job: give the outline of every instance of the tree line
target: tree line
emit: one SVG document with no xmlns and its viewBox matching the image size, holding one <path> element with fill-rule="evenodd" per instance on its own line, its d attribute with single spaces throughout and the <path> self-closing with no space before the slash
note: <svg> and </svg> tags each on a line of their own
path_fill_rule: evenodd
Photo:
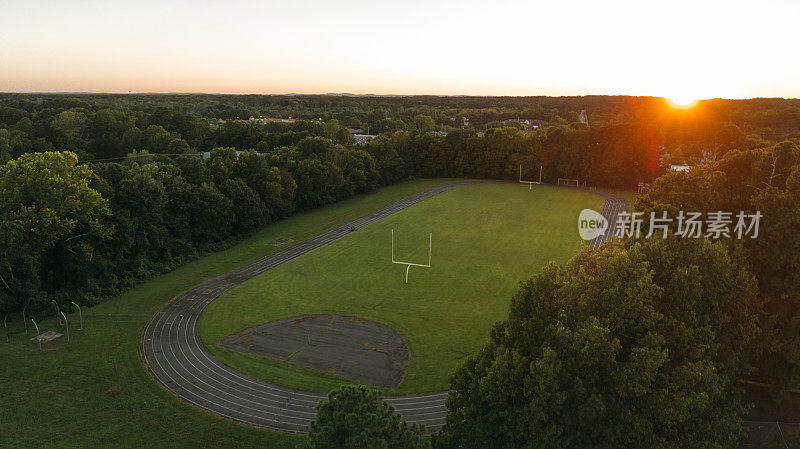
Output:
<svg viewBox="0 0 800 449">
<path fill-rule="evenodd" d="M 231 148 L 213 149 L 208 160 L 199 155 L 159 156 L 139 152 L 120 162 L 80 163 L 76 154 L 71 152 L 27 153 L 0 166 L 0 312 L 41 311 L 52 302 L 91 304 L 148 278 L 171 269 L 206 252 L 222 248 L 272 222 L 294 213 L 337 201 L 397 180 L 383 178 L 380 167 L 368 152 L 335 144 L 324 137 L 309 137 L 290 147 L 283 147 L 266 155 L 252 151 L 238 152 Z"/>
<path fill-rule="evenodd" d="M 249 129 L 242 138 L 251 140 L 220 142 L 226 132 L 218 131 L 218 118 L 231 122 L 255 117 L 290 118 L 320 125 L 335 119 L 345 128 L 360 128 L 372 134 L 418 130 L 416 117 L 423 115 L 431 118 L 436 130 L 447 131 L 458 129 L 479 131 L 511 125 L 532 131 L 533 126 L 551 126 L 584 127 L 577 117 L 586 110 L 591 127 L 632 123 L 651 126 L 657 130 L 657 143 L 678 158 L 698 156 L 710 149 L 756 144 L 753 140 L 777 141 L 800 138 L 800 99 L 703 100 L 691 109 L 675 109 L 664 98 L 617 96 L 537 97 L 334 96 L 329 95 L 277 96 L 249 95 L 124 95 L 102 94 L 70 95 L 44 94 L 0 94 L 0 157 L 16 157 L 25 152 L 59 149 L 76 151 L 81 156 L 110 157 L 130 148 L 153 151 L 150 147 L 159 140 L 183 139 L 192 149 L 205 151 L 218 146 L 231 146 L 241 149 L 255 148 L 260 141 L 257 134 L 262 128 Z M 302 136 L 292 141 L 282 141 L 277 146 L 296 143 Z M 293 129 L 301 134 L 308 129 Z"/>
</svg>

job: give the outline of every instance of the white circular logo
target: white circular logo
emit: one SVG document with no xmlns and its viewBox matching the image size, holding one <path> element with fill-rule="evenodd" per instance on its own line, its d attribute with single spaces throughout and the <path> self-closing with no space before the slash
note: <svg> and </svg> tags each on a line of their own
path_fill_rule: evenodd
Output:
<svg viewBox="0 0 800 449">
<path fill-rule="evenodd" d="M 581 238 L 588 241 L 606 233 L 608 229 L 608 222 L 603 215 L 591 209 L 585 209 L 580 212 L 578 223 L 578 228 Z"/>
</svg>

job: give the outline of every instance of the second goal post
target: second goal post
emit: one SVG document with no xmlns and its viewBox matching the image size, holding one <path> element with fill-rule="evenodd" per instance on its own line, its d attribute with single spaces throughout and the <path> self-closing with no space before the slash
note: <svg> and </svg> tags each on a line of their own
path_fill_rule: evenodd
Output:
<svg viewBox="0 0 800 449">
<path fill-rule="evenodd" d="M 558 178 L 558 185 L 577 187 L 581 186 L 580 182 L 578 179 Z M 584 181 L 584 185 L 585 187 L 585 183 Z"/>
<path fill-rule="evenodd" d="M 542 172 L 543 168 L 544 167 L 540 166 L 539 174 L 539 178 L 538 181 L 531 181 L 523 180 L 523 174 L 522 165 L 520 165 L 519 168 L 519 182 L 522 183 L 527 184 L 529 185 L 529 189 L 533 189 L 532 188 L 533 183 L 538 185 L 541 184 L 542 178 Z"/>
</svg>

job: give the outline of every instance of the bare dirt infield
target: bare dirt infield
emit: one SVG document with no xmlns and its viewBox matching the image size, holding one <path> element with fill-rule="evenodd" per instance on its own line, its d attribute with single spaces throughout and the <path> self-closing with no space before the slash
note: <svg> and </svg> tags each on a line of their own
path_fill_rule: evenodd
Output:
<svg viewBox="0 0 800 449">
<path fill-rule="evenodd" d="M 304 367 L 336 374 L 355 381 L 392 389 L 397 387 L 402 380 L 408 365 L 409 351 L 401 336 L 391 328 L 381 323 L 351 316 L 322 314 L 288 318 L 250 328 L 224 338 L 219 342 L 220 346 L 233 350 L 285 361 Z"/>
</svg>

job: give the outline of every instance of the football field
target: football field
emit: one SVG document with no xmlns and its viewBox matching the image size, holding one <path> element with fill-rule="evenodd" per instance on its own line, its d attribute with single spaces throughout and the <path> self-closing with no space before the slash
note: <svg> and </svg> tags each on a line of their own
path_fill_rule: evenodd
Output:
<svg viewBox="0 0 800 449">
<path fill-rule="evenodd" d="M 453 188 L 351 233 L 229 290 L 209 305 L 200 319 L 200 337 L 219 360 L 251 377 L 284 386 L 323 393 L 337 385 L 350 382 L 335 368 L 316 370 L 290 363 L 293 357 L 270 358 L 225 348 L 218 344 L 224 338 L 250 328 L 286 318 L 325 314 L 356 317 L 381 323 L 397 331 L 410 350 L 408 366 L 401 383 L 390 394 L 418 393 L 447 390 L 449 374 L 464 358 L 484 345 L 492 324 L 504 318 L 512 294 L 516 291 L 518 282 L 530 277 L 550 261 L 565 262 L 582 244 L 577 232 L 577 216 L 584 207 L 600 211 L 605 200 L 591 193 L 548 186 L 523 187 L 518 184 L 479 184 Z M 411 266 L 408 285 L 404 282 L 407 265 L 391 264 L 392 232 L 394 229 L 394 259 L 400 261 L 427 264 L 430 244 L 431 268 Z"/>
</svg>

